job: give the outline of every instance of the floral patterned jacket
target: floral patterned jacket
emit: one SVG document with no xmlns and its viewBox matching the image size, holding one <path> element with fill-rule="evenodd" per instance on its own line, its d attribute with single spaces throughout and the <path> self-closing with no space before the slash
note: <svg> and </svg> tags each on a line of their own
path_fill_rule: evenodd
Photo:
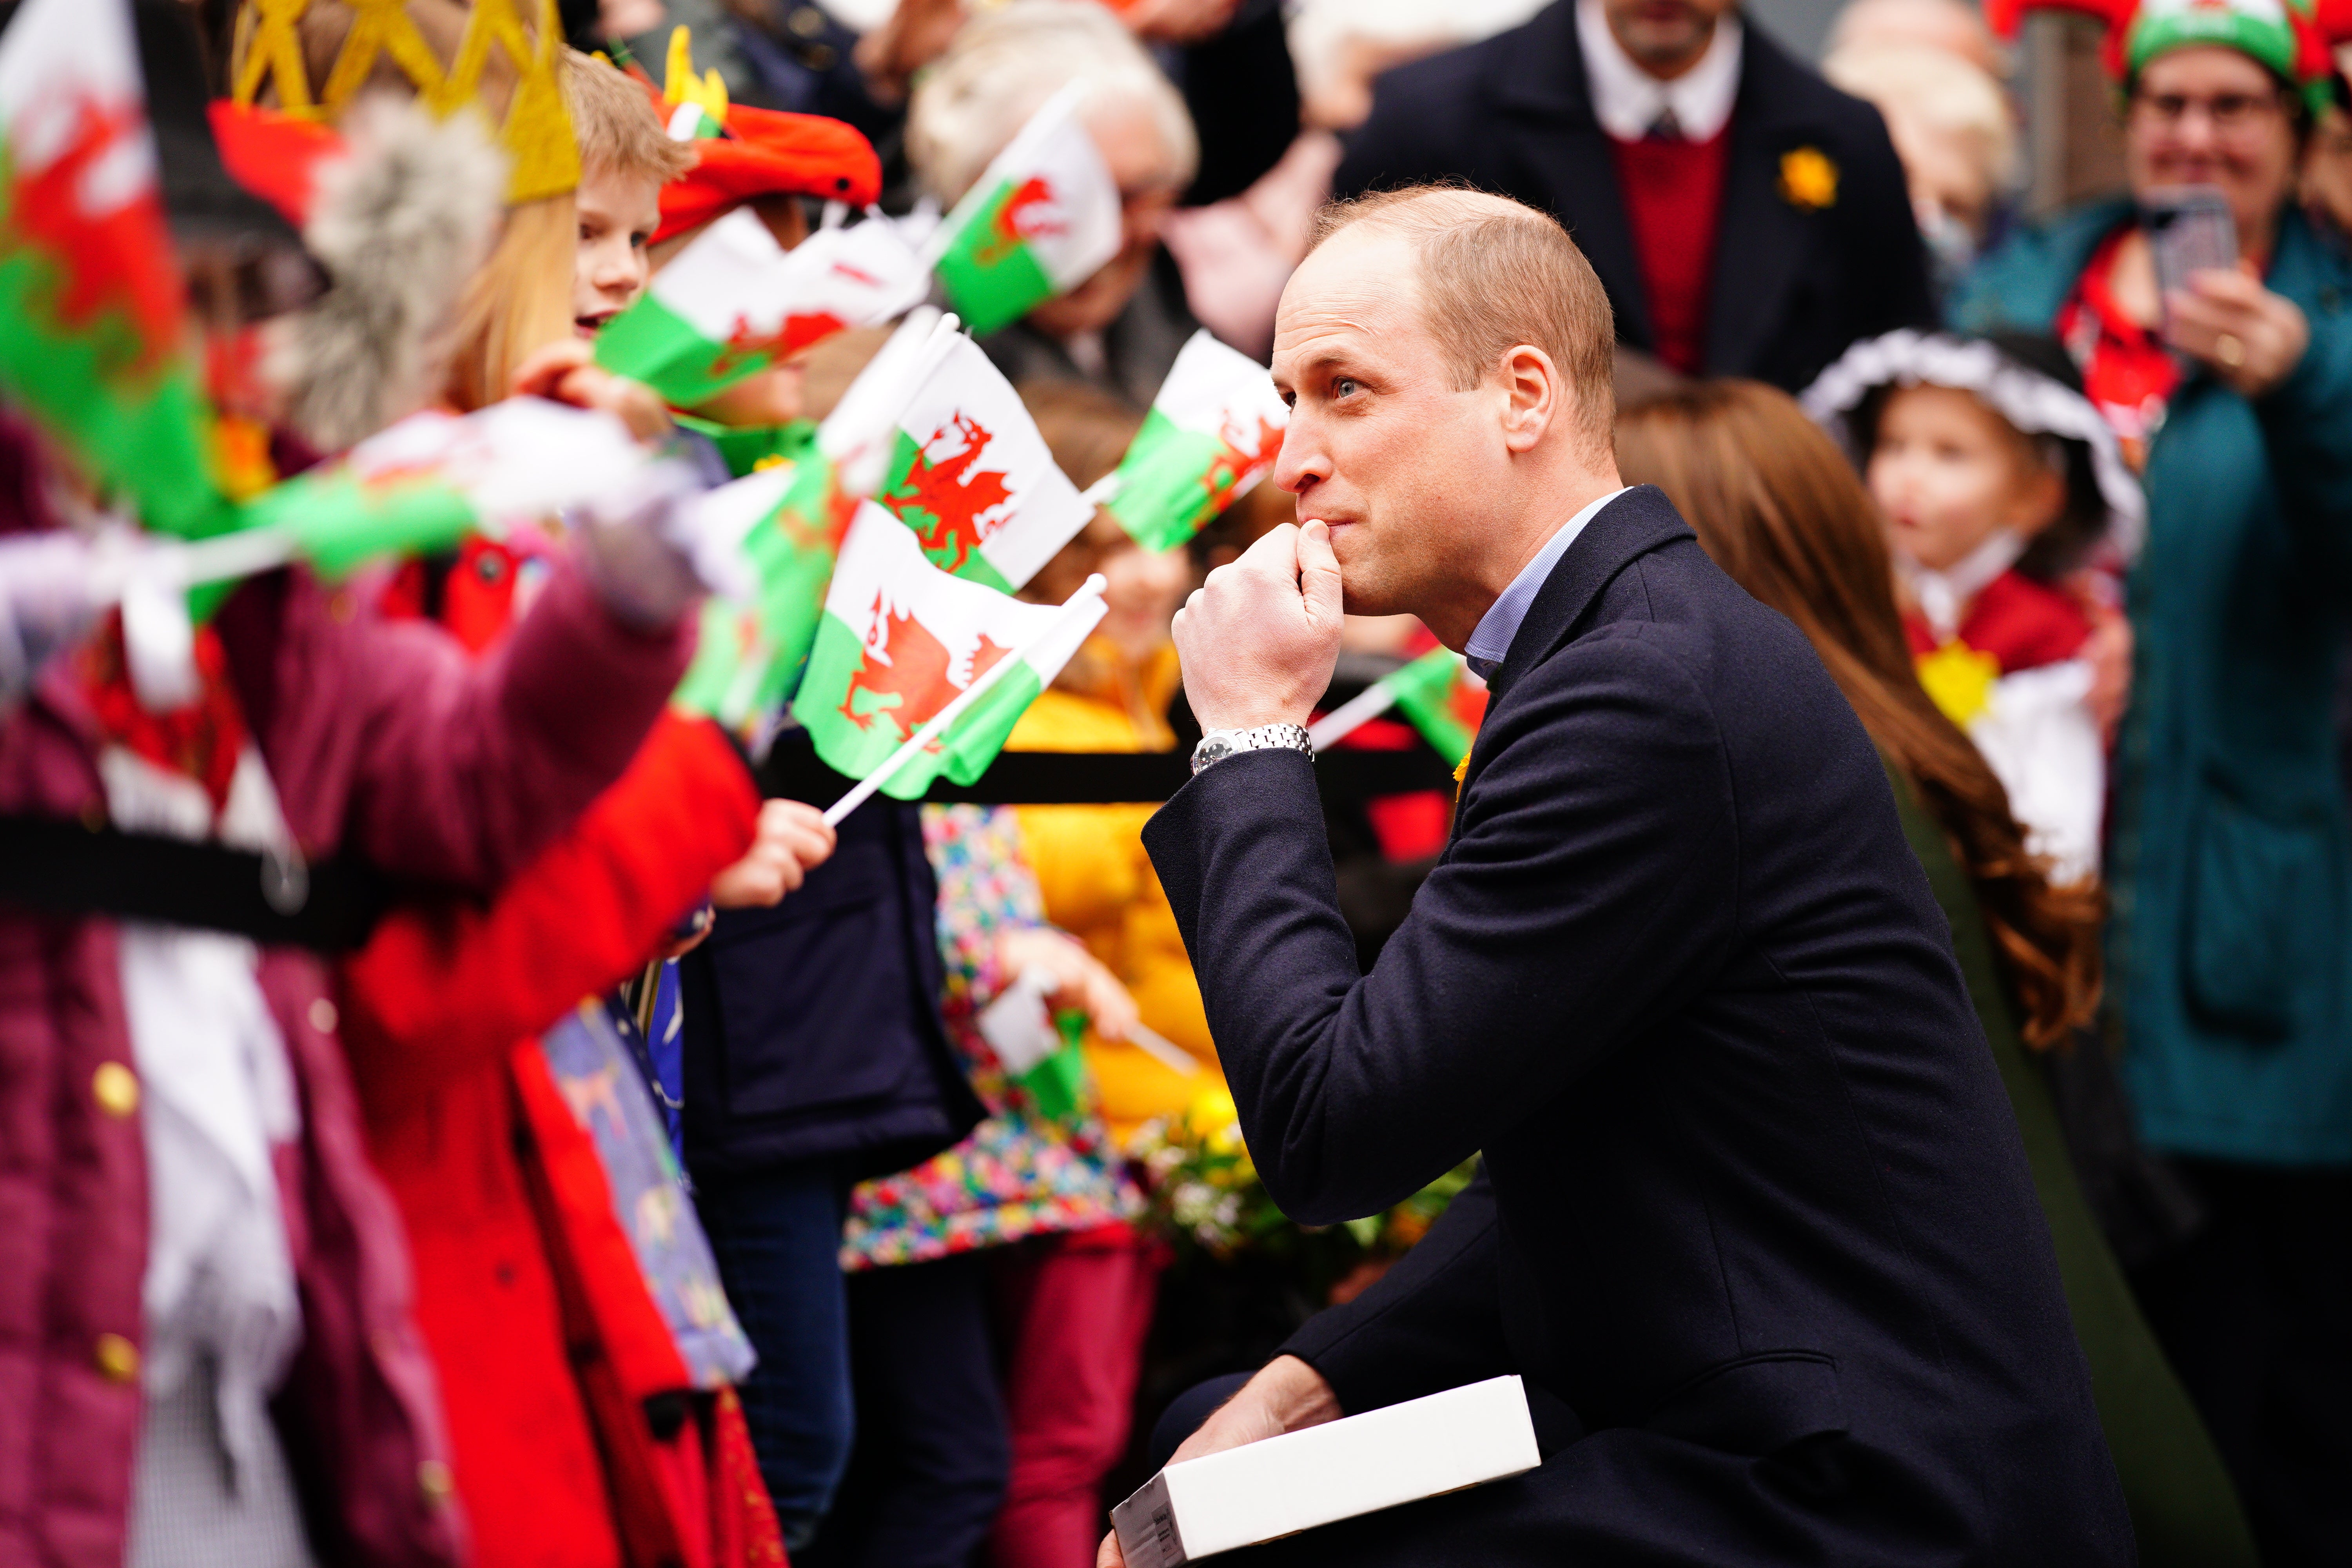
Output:
<svg viewBox="0 0 2352 1568">
<path fill-rule="evenodd" d="M 1080 1231 L 1132 1220 L 1144 1213 L 1145 1201 L 1091 1106 L 1075 1119 L 1055 1120 L 1041 1113 L 1022 1088 L 1010 1081 L 977 1029 L 975 1018 L 1009 980 L 993 959 L 996 936 L 1006 928 L 1045 924 L 1038 883 L 1023 856 L 1019 827 L 1010 809 L 957 805 L 923 808 L 924 837 L 939 884 L 938 927 L 946 976 L 943 1015 L 971 1085 L 991 1113 L 961 1144 L 910 1170 L 864 1183 L 853 1192 L 840 1257 L 845 1270 L 920 1262 L 1044 1234 Z"/>
</svg>

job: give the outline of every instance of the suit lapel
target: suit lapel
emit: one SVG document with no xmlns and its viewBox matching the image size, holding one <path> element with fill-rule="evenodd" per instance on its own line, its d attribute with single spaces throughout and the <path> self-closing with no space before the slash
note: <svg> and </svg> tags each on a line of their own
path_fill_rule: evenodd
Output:
<svg viewBox="0 0 2352 1568">
<path fill-rule="evenodd" d="M 1782 84 L 1798 68 L 1751 22 L 1745 34 L 1740 85 L 1730 127 L 1731 139 L 1710 290 L 1704 361 L 1710 374 L 1752 374 L 1762 351 L 1780 328 L 1790 297 L 1814 248 L 1814 231 L 1825 219 L 1822 214 L 1801 210 L 1781 194 L 1781 163 L 1785 154 L 1822 134 L 1807 117 L 1785 109 L 1792 96 Z"/>
<path fill-rule="evenodd" d="M 1529 175 L 1514 188 L 1549 194 L 1557 216 L 1581 248 L 1615 306 L 1617 337 L 1637 347 L 1649 348 L 1652 342 L 1645 294 L 1609 141 L 1592 114 L 1586 74 L 1575 29 L 1572 0 L 1560 0 L 1528 24 L 1526 47 L 1504 58 L 1489 85 L 1497 105 L 1516 127 L 1511 147 Z"/>
<path fill-rule="evenodd" d="M 1560 558 L 1533 600 L 1499 668 L 1489 680 L 1490 710 L 1506 700 L 1516 684 L 1567 640 L 1610 582 L 1633 560 L 1668 542 L 1694 536 L 1664 494 L 1654 486 L 1643 485 L 1628 490 L 1598 511 Z M 1486 760 L 1483 728 L 1464 770 L 1463 792 L 1475 781 Z"/>
</svg>

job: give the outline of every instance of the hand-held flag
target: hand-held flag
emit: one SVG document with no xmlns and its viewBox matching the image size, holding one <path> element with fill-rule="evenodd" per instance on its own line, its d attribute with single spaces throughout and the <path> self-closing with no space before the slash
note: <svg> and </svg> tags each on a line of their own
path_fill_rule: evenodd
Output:
<svg viewBox="0 0 2352 1568">
<path fill-rule="evenodd" d="M 992 163 L 933 234 L 929 252 L 950 300 L 976 334 L 986 334 L 1014 321 L 1047 299 L 1070 291 L 1115 258 L 1123 241 L 1119 192 L 1078 114 L 1086 98 L 1083 84 L 1071 83 L 1048 100 Z"/>
<path fill-rule="evenodd" d="M 1022 713 L 1076 651 L 1104 614 L 1098 577 L 1060 607 L 1030 605 L 932 567 L 911 532 L 878 507 L 863 504 L 842 544 L 806 671 L 792 710 L 829 766 L 903 799 L 918 798 L 941 773 L 960 783 L 971 783 L 992 761 Z"/>
<path fill-rule="evenodd" d="M 1289 414 L 1265 367 L 1201 330 L 1187 342 L 1171 367 L 1125 458 L 1103 487 L 1106 506 L 1138 542 L 1153 551 L 1168 551 L 1189 541 L 1202 526 L 1273 470 Z"/>
</svg>

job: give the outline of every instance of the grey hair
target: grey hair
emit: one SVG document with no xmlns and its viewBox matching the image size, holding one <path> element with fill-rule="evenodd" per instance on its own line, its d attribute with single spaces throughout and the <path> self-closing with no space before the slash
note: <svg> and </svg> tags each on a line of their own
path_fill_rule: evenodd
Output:
<svg viewBox="0 0 2352 1568">
<path fill-rule="evenodd" d="M 1198 165 L 1198 136 L 1181 94 L 1122 24 L 1097 0 L 1016 0 L 963 26 L 950 49 L 919 79 L 910 102 L 906 138 L 908 160 L 925 191 L 947 206 L 965 194 L 1033 113 L 1067 82 L 1084 82 L 1090 101 L 1139 100 L 1150 110 L 1170 159 L 1169 177 L 1180 186 L 1190 183 Z"/>
</svg>

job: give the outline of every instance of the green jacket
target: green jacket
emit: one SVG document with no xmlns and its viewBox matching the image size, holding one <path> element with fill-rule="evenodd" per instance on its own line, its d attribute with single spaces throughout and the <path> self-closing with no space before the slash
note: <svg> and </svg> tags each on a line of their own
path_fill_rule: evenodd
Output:
<svg viewBox="0 0 2352 1568">
<path fill-rule="evenodd" d="M 2311 347 L 2286 383 L 2252 404 L 2197 368 L 2181 385 L 2148 449 L 2148 540 L 2127 586 L 2136 647 L 2133 693 L 2116 760 L 2108 836 L 2110 991 L 2124 1026 L 2124 1069 L 2147 1142 L 2160 1150 L 2221 1159 L 2297 1165 L 2352 1163 L 2352 841 L 2332 721 L 2352 550 L 2352 267 L 2290 208 L 2266 282 L 2306 313 Z M 2097 244 L 2130 217 L 2122 202 L 2098 205 L 2021 231 L 1974 271 L 1951 302 L 1954 325 L 1974 332 L 2004 326 L 2046 331 Z"/>
<path fill-rule="evenodd" d="M 1952 928 L 1955 952 L 2017 1118 L 2040 1205 L 2051 1229 L 2071 1317 L 2089 1366 L 2094 1397 L 2126 1497 L 2143 1568 L 2254 1568 L 2256 1554 L 2232 1486 L 2206 1430 L 2168 1364 L 2091 1215 L 2064 1144 L 2044 1064 L 2025 1050 L 1974 890 L 1936 823 L 1918 804 L 1906 781 L 1896 775 L 1894 787 L 1905 832 Z"/>
</svg>

